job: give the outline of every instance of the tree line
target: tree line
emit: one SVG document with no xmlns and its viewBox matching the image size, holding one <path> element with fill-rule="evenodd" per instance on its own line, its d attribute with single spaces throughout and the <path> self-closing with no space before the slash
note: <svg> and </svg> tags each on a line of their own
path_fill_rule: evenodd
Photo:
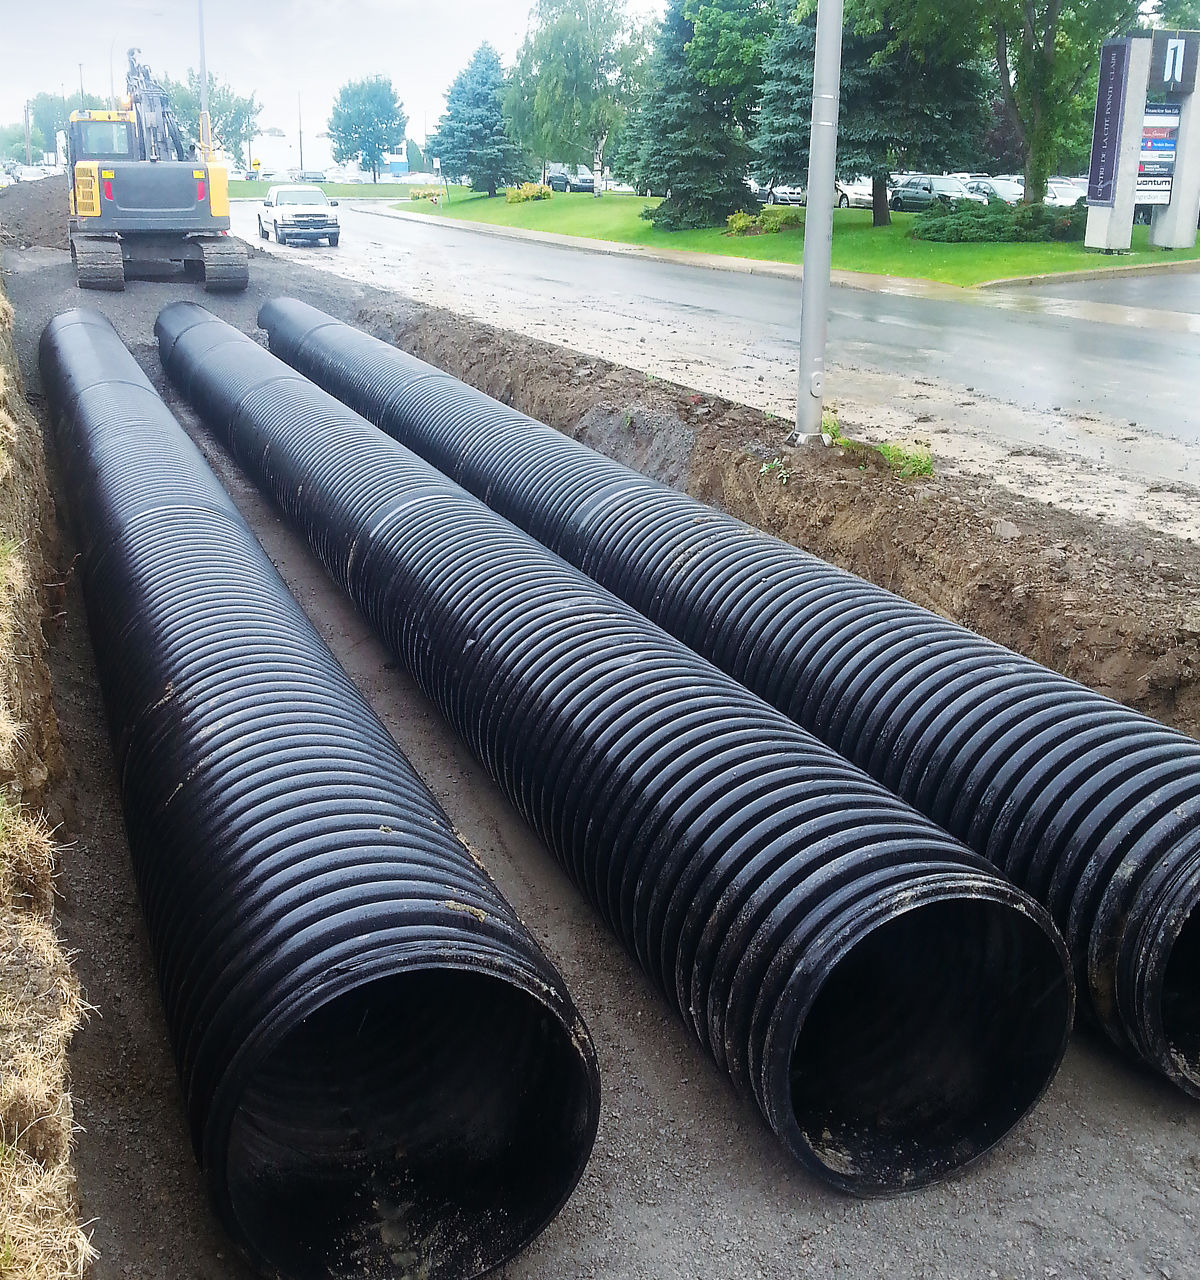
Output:
<svg viewBox="0 0 1200 1280">
<path fill-rule="evenodd" d="M 208 88 L 211 135 L 239 167 L 246 167 L 246 149 L 258 131 L 258 118 L 262 110 L 253 93 L 243 98 L 209 72 Z M 110 98 L 76 92 L 70 95 L 42 92 L 30 100 L 30 149 L 39 162 L 42 154 L 55 151 L 57 133 L 66 130 L 71 111 L 106 110 L 111 106 Z M 169 96 L 185 142 L 200 143 L 200 80 L 197 71 L 189 69 L 184 80 L 177 81 L 165 76 L 161 82 Z M 0 155 L 22 163 L 25 157 L 25 131 L 22 123 L 0 127 Z"/>
<path fill-rule="evenodd" d="M 816 0 L 669 0 L 661 23 L 644 25 L 632 20 L 622 0 L 537 0 L 526 39 L 510 69 L 484 44 L 449 89 L 447 108 L 426 150 L 441 157 L 443 171 L 489 191 L 529 177 L 553 161 L 589 165 L 598 176 L 605 168 L 640 191 L 668 197 L 648 215 L 666 228 L 717 225 L 730 213 L 754 206 L 747 174 L 770 186 L 806 182 Z M 1105 39 L 1143 24 L 1200 28 L 1200 0 L 846 0 L 838 152 L 838 176 L 873 179 L 876 224 L 888 222 L 886 180 L 894 171 L 955 169 L 1023 172 L 1027 201 L 1042 200 L 1049 175 L 1087 166 L 1100 46 Z"/>
</svg>

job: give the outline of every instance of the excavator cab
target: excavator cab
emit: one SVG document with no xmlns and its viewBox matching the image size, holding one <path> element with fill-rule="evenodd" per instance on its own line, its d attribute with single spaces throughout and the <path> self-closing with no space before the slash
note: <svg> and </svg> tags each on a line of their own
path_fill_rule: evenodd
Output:
<svg viewBox="0 0 1200 1280">
<path fill-rule="evenodd" d="M 188 278 L 202 280 L 210 291 L 244 290 L 248 282 L 246 251 L 242 243 L 229 235 L 228 169 L 214 158 L 187 154 L 167 96 L 130 50 L 128 106 L 120 110 L 71 112 L 68 128 L 68 162 L 71 179 L 70 208 L 70 243 L 80 288 L 123 290 L 127 268 L 161 274 L 181 267 Z"/>
</svg>

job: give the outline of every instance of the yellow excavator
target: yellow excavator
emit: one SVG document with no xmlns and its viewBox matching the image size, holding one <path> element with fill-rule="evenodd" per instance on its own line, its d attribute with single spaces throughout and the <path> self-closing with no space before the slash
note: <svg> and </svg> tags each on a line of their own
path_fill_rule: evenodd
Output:
<svg viewBox="0 0 1200 1280">
<path fill-rule="evenodd" d="M 248 285 L 247 252 L 242 242 L 229 234 L 228 171 L 206 140 L 201 151 L 186 149 L 167 93 L 130 49 L 126 96 L 118 110 L 71 112 L 68 129 L 68 164 L 70 176 L 70 246 L 80 288 L 123 290 L 127 268 L 157 274 L 181 267 L 187 278 L 203 282 L 209 291 L 239 291 Z"/>
</svg>

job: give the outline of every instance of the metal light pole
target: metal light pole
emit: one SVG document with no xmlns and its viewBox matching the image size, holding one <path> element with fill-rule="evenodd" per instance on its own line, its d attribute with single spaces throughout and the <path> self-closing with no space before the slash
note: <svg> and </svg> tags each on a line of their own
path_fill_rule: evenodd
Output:
<svg viewBox="0 0 1200 1280">
<path fill-rule="evenodd" d="M 843 0 L 818 0 L 803 266 L 799 382 L 795 437 L 798 444 L 820 444 L 825 374 L 825 354 L 831 259 L 843 14 Z"/>
<path fill-rule="evenodd" d="M 198 0 L 200 81 L 200 139 L 202 156 L 206 160 L 210 159 L 212 150 L 209 112 L 203 13 L 203 0 Z"/>
</svg>

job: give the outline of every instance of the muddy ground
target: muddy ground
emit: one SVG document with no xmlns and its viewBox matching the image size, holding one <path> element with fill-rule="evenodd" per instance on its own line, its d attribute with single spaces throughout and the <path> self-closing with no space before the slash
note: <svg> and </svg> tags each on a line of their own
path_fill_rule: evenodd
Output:
<svg viewBox="0 0 1200 1280">
<path fill-rule="evenodd" d="M 599 1140 L 579 1190 L 542 1239 L 501 1273 L 509 1280 L 559 1280 L 564 1277 L 982 1277 L 1183 1277 L 1200 1273 L 1200 1105 L 1080 1033 L 1041 1107 L 990 1158 L 938 1188 L 889 1201 L 861 1203 L 836 1195 L 798 1169 L 688 1036 L 413 683 L 396 666 L 316 562 L 165 385 L 151 336 L 155 314 L 185 287 L 137 282 L 124 295 L 88 297 L 108 314 L 212 463 L 310 616 L 566 978 L 596 1039 L 605 1093 Z M 205 301 L 250 333 L 260 300 L 287 291 L 343 317 L 395 328 L 405 342 L 495 390 L 569 428 L 841 561 L 1006 639 L 1020 636 L 1024 608 L 1029 642 L 1111 690 L 1149 686 L 1143 705 L 1193 728 L 1189 680 L 1166 690 L 1142 676 L 1174 650 L 1183 666 L 1200 570 L 1193 548 L 1007 503 L 990 484 L 900 482 L 854 455 L 788 462 L 789 485 L 759 471 L 778 452 L 776 423 L 716 400 L 646 383 L 644 377 L 536 344 L 527 346 L 326 275 L 256 255 L 246 296 Z M 60 879 L 61 919 L 88 997 L 99 1009 L 72 1048 L 80 1203 L 101 1254 L 96 1278 L 246 1277 L 210 1214 L 189 1147 L 145 934 L 136 898 L 82 604 L 72 577 L 49 651 L 66 766 L 50 797 L 70 845 Z M 4 254 L 8 288 L 18 311 L 16 340 L 35 408 L 45 419 L 34 362 L 37 337 L 50 316 L 80 301 L 65 253 L 38 249 Z M 58 570 L 66 577 L 75 549 L 62 521 Z M 1094 633 L 1117 646 L 1103 657 L 1086 642 Z"/>
</svg>

